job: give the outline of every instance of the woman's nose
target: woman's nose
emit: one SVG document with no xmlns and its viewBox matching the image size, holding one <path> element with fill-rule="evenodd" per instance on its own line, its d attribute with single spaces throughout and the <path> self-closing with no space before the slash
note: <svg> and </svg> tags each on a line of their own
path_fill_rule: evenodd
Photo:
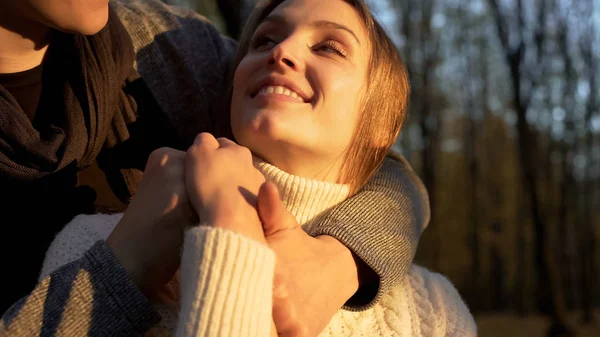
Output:
<svg viewBox="0 0 600 337">
<path fill-rule="evenodd" d="M 295 50 L 290 41 L 283 41 L 274 47 L 268 59 L 269 66 L 288 68 L 292 70 L 299 71 L 302 69 L 303 65 L 301 59 L 299 55 L 299 51 Z"/>
</svg>

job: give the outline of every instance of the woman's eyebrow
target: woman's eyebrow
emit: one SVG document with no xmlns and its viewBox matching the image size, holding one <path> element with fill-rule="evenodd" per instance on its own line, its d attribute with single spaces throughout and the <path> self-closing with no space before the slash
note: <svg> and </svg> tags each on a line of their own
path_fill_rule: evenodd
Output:
<svg viewBox="0 0 600 337">
<path fill-rule="evenodd" d="M 311 26 L 318 27 L 323 27 L 333 29 L 346 31 L 352 36 L 360 46 L 360 42 L 358 38 L 354 32 L 349 28 L 341 24 L 339 24 L 334 22 L 323 20 L 319 20 L 321 21 L 314 21 Z"/>
<path fill-rule="evenodd" d="M 325 20 L 321 20 L 317 21 L 312 21 L 311 26 L 318 28 L 323 28 L 321 27 L 327 28 L 346 31 L 348 33 L 354 38 L 360 46 L 360 41 L 354 32 L 349 28 L 341 24 Z M 262 22 L 270 22 L 276 24 L 286 24 L 287 20 L 282 16 L 278 14 L 271 14 L 266 17 Z"/>
</svg>

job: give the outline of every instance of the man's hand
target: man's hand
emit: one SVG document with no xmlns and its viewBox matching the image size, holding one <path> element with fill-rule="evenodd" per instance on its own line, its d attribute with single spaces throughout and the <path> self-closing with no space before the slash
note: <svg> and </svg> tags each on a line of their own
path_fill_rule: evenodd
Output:
<svg viewBox="0 0 600 337">
<path fill-rule="evenodd" d="M 185 190 L 184 177 L 185 152 L 167 148 L 161 148 L 153 152 L 149 157 L 144 174 L 136 194 L 122 218 L 107 240 L 107 244 L 125 269 L 146 296 L 150 296 L 161 290 L 166 283 L 172 278 L 180 263 L 180 250 L 183 243 L 183 234 L 185 229 L 198 221 L 196 216 L 191 207 Z"/>
<path fill-rule="evenodd" d="M 258 208 L 268 245 L 275 251 L 277 257 L 274 286 L 274 308 L 273 317 L 280 336 L 317 336 L 327 325 L 333 316 L 358 289 L 358 278 L 357 267 L 351 252 L 337 240 L 328 236 L 311 237 L 303 231 L 291 214 L 287 211 L 281 202 L 276 186 L 266 182 L 260 190 L 258 197 Z"/>
</svg>

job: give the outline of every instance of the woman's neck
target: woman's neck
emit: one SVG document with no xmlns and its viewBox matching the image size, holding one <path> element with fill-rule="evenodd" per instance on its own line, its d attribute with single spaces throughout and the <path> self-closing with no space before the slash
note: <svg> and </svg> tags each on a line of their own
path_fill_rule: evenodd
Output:
<svg viewBox="0 0 600 337">
<path fill-rule="evenodd" d="M 25 71 L 37 67 L 42 63 L 49 44 L 49 38 L 52 28 L 37 22 L 25 19 L 7 10 L 0 14 L 0 45 L 0 74 L 7 74 Z"/>
<path fill-rule="evenodd" d="M 350 190 L 349 185 L 335 183 L 302 177 L 297 175 L 291 174 L 257 157 L 254 157 L 254 165 L 265 177 L 267 181 L 273 182 L 278 188 L 283 203 L 290 212 L 303 227 L 309 226 L 312 221 L 329 208 L 333 207 L 347 198 Z"/>
<path fill-rule="evenodd" d="M 252 149 L 257 156 L 274 165 L 287 173 L 302 177 L 330 183 L 342 183 L 340 173 L 343 167 L 343 157 L 336 158 L 326 157 L 317 157 L 312 153 L 307 153 L 300 149 L 294 147 L 290 147 L 280 144 L 275 144 L 273 147 L 267 147 L 270 151 L 264 153 Z"/>
</svg>

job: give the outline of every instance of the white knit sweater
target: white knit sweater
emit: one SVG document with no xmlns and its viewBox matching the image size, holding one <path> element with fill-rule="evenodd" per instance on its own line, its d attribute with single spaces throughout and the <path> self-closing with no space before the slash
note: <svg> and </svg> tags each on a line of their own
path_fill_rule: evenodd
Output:
<svg viewBox="0 0 600 337">
<path fill-rule="evenodd" d="M 275 264 L 275 254 L 269 248 L 234 232 L 202 226 L 198 226 L 189 230 L 185 236 L 180 273 L 180 302 L 178 314 L 172 305 L 157 302 L 156 309 L 162 315 L 161 328 L 169 334 L 179 336 L 217 336 L 222 337 L 269 336 L 272 302 L 272 287 Z M 454 287 L 445 277 L 414 264 L 402 281 L 394 287 L 372 308 L 359 313 L 340 309 L 319 337 L 342 336 L 476 336 L 476 325 L 467 307 Z M 268 179 L 278 185 L 284 204 L 306 229 L 322 212 L 344 200 L 349 194 L 348 186 L 307 179 L 288 174 L 269 164 L 255 160 L 255 165 Z M 58 235 L 47 252 L 40 278 L 44 277 L 55 269 L 78 258 L 98 240 L 105 240 L 121 218 L 121 214 L 107 215 L 100 214 L 75 217 Z"/>
</svg>

